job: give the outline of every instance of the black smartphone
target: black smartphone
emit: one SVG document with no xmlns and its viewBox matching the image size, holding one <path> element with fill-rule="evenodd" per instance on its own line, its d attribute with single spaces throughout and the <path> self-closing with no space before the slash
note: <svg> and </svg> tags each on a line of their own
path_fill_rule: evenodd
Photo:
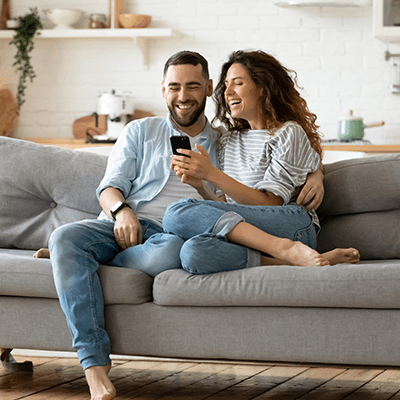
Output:
<svg viewBox="0 0 400 400">
<path fill-rule="evenodd" d="M 189 137 L 185 136 L 171 136 L 170 139 L 173 152 L 173 154 L 178 155 L 185 155 L 183 154 L 179 153 L 178 154 L 177 149 L 186 149 L 191 150 L 191 146 Z M 190 159 L 190 156 L 186 156 L 189 157 Z"/>
</svg>

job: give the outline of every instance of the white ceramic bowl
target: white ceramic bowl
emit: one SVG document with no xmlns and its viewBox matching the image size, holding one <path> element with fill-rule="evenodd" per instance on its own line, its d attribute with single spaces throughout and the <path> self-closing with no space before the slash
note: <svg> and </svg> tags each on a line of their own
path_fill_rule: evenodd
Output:
<svg viewBox="0 0 400 400">
<path fill-rule="evenodd" d="M 83 14 L 83 12 L 79 10 L 71 9 L 51 9 L 47 11 L 47 15 L 51 22 L 52 22 L 56 25 L 53 29 L 74 29 L 72 25 L 73 25 L 79 21 Z"/>
</svg>

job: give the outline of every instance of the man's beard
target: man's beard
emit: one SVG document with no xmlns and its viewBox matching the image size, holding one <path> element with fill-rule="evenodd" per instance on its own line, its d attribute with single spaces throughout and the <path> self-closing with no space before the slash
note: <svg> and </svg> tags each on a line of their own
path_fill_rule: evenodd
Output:
<svg viewBox="0 0 400 400">
<path fill-rule="evenodd" d="M 203 112 L 204 112 L 206 103 L 206 97 L 202 102 L 192 113 L 187 115 L 183 117 L 180 117 L 177 113 L 174 105 L 170 106 L 168 106 L 168 109 L 172 117 L 172 118 L 177 125 L 184 127 L 189 127 L 195 124 Z"/>
</svg>

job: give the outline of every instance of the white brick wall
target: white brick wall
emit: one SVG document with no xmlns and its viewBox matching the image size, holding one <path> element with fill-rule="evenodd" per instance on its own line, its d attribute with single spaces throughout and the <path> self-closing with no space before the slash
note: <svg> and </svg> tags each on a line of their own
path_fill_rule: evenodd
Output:
<svg viewBox="0 0 400 400">
<path fill-rule="evenodd" d="M 184 49 L 198 50 L 208 59 L 214 81 L 218 78 L 220 65 L 232 50 L 240 49 L 259 48 L 272 53 L 290 68 L 297 71 L 299 83 L 304 89 L 304 96 L 315 114 L 326 139 L 336 139 L 338 118 L 351 109 L 366 122 L 385 120 L 385 127 L 366 129 L 366 138 L 376 143 L 400 143 L 400 95 L 392 95 L 388 89 L 392 75 L 389 62 L 384 61 L 384 52 L 388 49 L 394 53 L 400 53 L 400 43 L 386 44 L 372 37 L 372 7 L 353 9 L 320 8 L 304 9 L 292 9 L 275 7 L 272 0 L 125 0 L 125 11 L 153 15 L 152 27 L 174 28 L 180 35 L 176 38 L 149 40 L 149 69 L 143 69 L 139 55 L 131 40 L 94 39 L 56 40 L 36 40 L 32 61 L 38 77 L 28 86 L 26 101 L 21 111 L 17 137 L 72 137 L 72 124 L 74 120 L 94 112 L 98 91 L 130 90 L 135 98 L 136 108 L 151 111 L 156 114 L 165 115 L 165 104 L 160 94 L 160 86 L 163 64 L 172 53 Z M 40 9 L 64 7 L 64 0 L 20 0 L 11 4 L 12 16 L 23 15 L 31 5 Z M 88 13 L 108 13 L 108 0 L 70 0 L 67 7 L 80 9 Z M 14 49 L 3 39 L 0 43 L 0 74 L 7 76 L 13 61 Z M 210 100 L 206 113 L 212 118 L 214 106 Z M 12 88 L 16 88 L 17 76 L 13 75 Z"/>
</svg>

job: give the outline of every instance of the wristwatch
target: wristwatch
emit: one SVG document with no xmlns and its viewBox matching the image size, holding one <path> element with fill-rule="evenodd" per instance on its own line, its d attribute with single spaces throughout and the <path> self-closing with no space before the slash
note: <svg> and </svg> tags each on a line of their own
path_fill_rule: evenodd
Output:
<svg viewBox="0 0 400 400">
<path fill-rule="evenodd" d="M 116 216 L 118 212 L 122 210 L 122 209 L 126 207 L 131 208 L 126 202 L 124 202 L 118 201 L 112 208 L 111 206 L 110 213 L 115 222 L 116 218 Z"/>
</svg>

